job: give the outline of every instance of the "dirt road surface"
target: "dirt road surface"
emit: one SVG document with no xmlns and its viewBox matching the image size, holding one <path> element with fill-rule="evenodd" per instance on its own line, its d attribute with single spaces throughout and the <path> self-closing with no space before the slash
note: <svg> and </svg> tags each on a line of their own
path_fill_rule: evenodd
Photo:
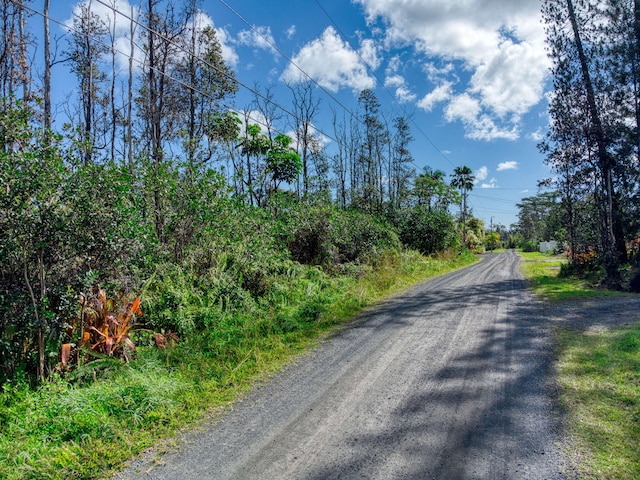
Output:
<svg viewBox="0 0 640 480">
<path fill-rule="evenodd" d="M 518 256 L 512 251 L 485 256 L 480 263 L 422 284 L 373 308 L 242 400 L 203 429 L 180 438 L 177 448 L 161 456 L 151 454 L 133 463 L 115 479 L 232 479 L 245 480 L 310 479 L 413 479 L 546 479 L 567 478 L 559 445 L 561 438 L 551 376 L 552 360 L 548 322 L 542 315 L 542 309 L 531 297 L 518 270 Z"/>
</svg>

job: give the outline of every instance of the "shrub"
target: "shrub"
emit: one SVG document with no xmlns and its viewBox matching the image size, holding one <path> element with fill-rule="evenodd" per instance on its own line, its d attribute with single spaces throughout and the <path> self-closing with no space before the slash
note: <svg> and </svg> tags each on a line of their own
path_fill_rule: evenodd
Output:
<svg viewBox="0 0 640 480">
<path fill-rule="evenodd" d="M 341 210 L 336 207 L 325 204 L 312 205 L 301 203 L 279 213 L 283 228 L 282 237 L 292 259 L 301 263 L 331 266 L 335 267 L 350 262 L 366 263 L 377 251 L 398 248 L 400 243 L 392 225 L 375 216 L 354 210 Z"/>
<path fill-rule="evenodd" d="M 456 245 L 458 241 L 455 231 L 455 226 L 453 218 L 447 212 L 439 211 L 430 211 L 421 205 L 402 212 L 398 221 L 401 241 L 410 248 L 415 249 L 424 254 L 430 254 L 446 250 Z"/>
</svg>

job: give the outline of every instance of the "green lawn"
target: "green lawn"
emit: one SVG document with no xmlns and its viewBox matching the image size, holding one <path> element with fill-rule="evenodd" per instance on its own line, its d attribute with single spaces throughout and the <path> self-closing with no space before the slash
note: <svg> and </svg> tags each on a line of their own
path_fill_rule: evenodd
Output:
<svg viewBox="0 0 640 480">
<path fill-rule="evenodd" d="M 568 452 L 582 478 L 633 480 L 640 478 L 640 387 L 640 323 L 630 327 L 594 333 L 563 330 L 558 333 L 557 356 L 558 379 L 562 390 L 561 403 L 566 413 L 566 435 L 569 440 Z"/>
</svg>

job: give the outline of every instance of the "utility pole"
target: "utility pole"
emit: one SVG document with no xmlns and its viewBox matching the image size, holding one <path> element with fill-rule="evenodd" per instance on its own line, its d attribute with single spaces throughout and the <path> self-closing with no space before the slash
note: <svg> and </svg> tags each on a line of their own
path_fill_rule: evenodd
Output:
<svg viewBox="0 0 640 480">
<path fill-rule="evenodd" d="M 493 216 L 491 216 L 490 219 L 490 234 L 489 238 L 491 243 L 491 251 L 495 250 L 494 249 L 493 240 L 493 235 L 492 237 L 493 231 Z"/>
</svg>

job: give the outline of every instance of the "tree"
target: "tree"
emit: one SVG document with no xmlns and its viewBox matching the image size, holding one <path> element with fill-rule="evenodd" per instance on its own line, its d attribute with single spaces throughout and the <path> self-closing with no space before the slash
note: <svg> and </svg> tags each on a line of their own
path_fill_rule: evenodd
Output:
<svg viewBox="0 0 640 480">
<path fill-rule="evenodd" d="M 201 25 L 202 16 L 196 0 L 191 0 L 188 5 L 182 29 L 183 34 L 178 39 L 180 48 L 185 58 L 175 66 L 174 76 L 178 81 L 174 85 L 179 104 L 188 108 L 178 109 L 176 122 L 185 126 L 178 129 L 186 156 L 187 169 L 193 170 L 208 162 L 213 154 L 212 148 L 219 137 L 209 137 L 207 133 L 209 125 L 219 119 L 218 113 L 221 109 L 221 102 L 234 94 L 239 88 L 234 74 L 222 57 L 221 47 L 213 28 Z M 208 144 L 202 144 L 206 138 Z"/>
<path fill-rule="evenodd" d="M 389 180 L 389 202 L 392 211 L 400 209 L 403 204 L 407 201 L 410 191 L 410 183 L 413 176 L 415 176 L 415 170 L 409 166 L 413 163 L 413 158 L 409 149 L 409 145 L 413 140 L 407 119 L 402 116 L 394 118 L 394 125 L 395 133 L 391 142 L 392 150 L 390 157 Z"/>
<path fill-rule="evenodd" d="M 290 84 L 288 85 L 293 97 L 293 115 L 292 126 L 296 135 L 296 142 L 300 154 L 302 165 L 302 180 L 301 185 L 302 189 L 301 193 L 302 197 L 308 196 L 310 185 L 310 165 L 314 150 L 317 150 L 317 140 L 314 135 L 313 123 L 319 111 L 320 99 L 313 96 L 313 84 L 310 80 L 302 83 Z"/>
<path fill-rule="evenodd" d="M 472 170 L 467 166 L 463 166 L 461 167 L 456 167 L 452 175 L 451 186 L 458 189 L 461 195 L 461 214 L 463 229 L 463 243 L 467 243 L 467 230 L 466 219 L 468 214 L 467 205 L 468 192 L 472 190 L 473 188 L 475 178 L 472 174 Z"/>
<path fill-rule="evenodd" d="M 382 173 L 384 145 L 389 141 L 389 134 L 380 120 L 379 115 L 380 103 L 371 89 L 365 89 L 359 94 L 358 102 L 361 112 L 361 120 L 363 128 L 356 174 L 359 181 L 362 208 L 370 212 L 381 212 L 384 198 L 384 177 Z"/>
<path fill-rule="evenodd" d="M 0 0 L 0 20 L 2 27 L 0 31 L 0 98 L 8 99 L 7 107 L 12 108 L 16 99 L 20 99 L 26 102 L 30 102 L 31 82 L 31 73 L 27 56 L 27 45 L 32 41 L 26 30 L 25 8 L 23 0 Z M 48 21 L 45 15 L 44 23 L 46 34 Z M 45 1 L 45 9 L 48 5 L 48 1 Z"/>
<path fill-rule="evenodd" d="M 290 147 L 293 140 L 285 134 L 279 134 L 271 141 L 266 154 L 266 172 L 270 175 L 272 184 L 272 192 L 276 192 L 282 182 L 293 183 L 297 178 L 302 168 L 300 156 L 295 149 Z"/>
<path fill-rule="evenodd" d="M 638 125 L 638 116 L 635 110 L 637 94 L 631 94 L 637 84 L 637 70 L 638 20 L 637 2 L 623 2 L 611 0 L 605 2 L 562 0 L 546 0 L 543 8 L 550 54 L 553 64 L 554 85 L 558 101 L 551 112 L 553 121 L 550 138 L 552 142 L 544 146 L 546 152 L 557 164 L 567 166 L 566 159 L 594 166 L 589 182 L 595 180 L 594 197 L 600 229 L 599 252 L 606 271 L 605 283 L 614 288 L 620 288 L 619 260 L 625 255 L 624 240 L 625 232 L 622 207 L 629 208 L 622 200 L 621 190 L 637 184 L 637 175 L 629 174 L 629 154 L 634 151 L 637 137 L 629 125 Z M 567 168 L 564 172 L 577 180 L 579 169 Z M 572 123 L 581 127 L 580 135 L 571 135 Z M 579 159 L 577 155 L 581 141 L 586 147 Z M 568 88 L 572 83 L 576 93 L 571 95 Z"/>
<path fill-rule="evenodd" d="M 459 197 L 453 187 L 446 183 L 444 172 L 427 166 L 422 173 L 415 180 L 412 194 L 416 199 L 418 205 L 426 205 L 428 210 L 434 210 L 447 211 L 449 207 L 452 203 L 457 202 Z"/>
<path fill-rule="evenodd" d="M 79 14 L 74 14 L 73 23 L 73 30 L 69 40 L 69 49 L 66 53 L 73 72 L 79 80 L 80 122 L 78 126 L 80 132 L 79 137 L 79 148 L 85 165 L 92 163 L 98 142 L 98 120 L 103 117 L 99 113 L 97 108 L 103 101 L 104 94 L 99 85 L 106 80 L 106 74 L 100 70 L 99 65 L 108 51 L 105 40 L 109 30 L 105 22 L 91 11 L 91 2 L 78 4 Z M 107 128 L 105 124 L 101 127 Z M 107 143 L 103 141 L 101 145 Z"/>
</svg>

